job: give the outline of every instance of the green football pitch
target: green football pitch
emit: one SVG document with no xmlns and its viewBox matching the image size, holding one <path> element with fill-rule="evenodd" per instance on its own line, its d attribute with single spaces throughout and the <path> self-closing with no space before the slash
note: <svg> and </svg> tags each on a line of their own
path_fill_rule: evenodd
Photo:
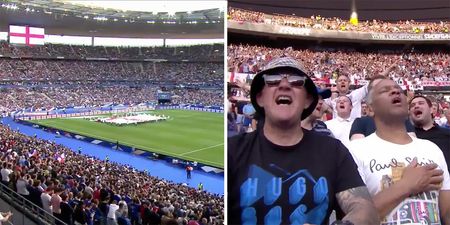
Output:
<svg viewBox="0 0 450 225">
<path fill-rule="evenodd" d="M 139 124 L 141 125 L 131 125 L 119 126 L 96 122 L 81 118 L 64 118 L 37 120 L 30 121 L 43 126 L 50 127 L 102 140 L 109 141 L 114 143 L 118 142 L 123 145 L 171 156 L 182 159 L 200 162 L 209 165 L 222 168 L 224 167 L 224 120 L 223 114 L 215 113 L 184 110 L 157 110 L 149 112 L 153 114 L 171 116 L 167 121 Z"/>
</svg>

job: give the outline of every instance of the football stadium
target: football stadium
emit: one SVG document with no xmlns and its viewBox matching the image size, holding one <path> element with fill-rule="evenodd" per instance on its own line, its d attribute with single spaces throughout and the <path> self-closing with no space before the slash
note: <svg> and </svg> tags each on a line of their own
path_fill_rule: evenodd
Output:
<svg viewBox="0 0 450 225">
<path fill-rule="evenodd" d="M 397 1 L 377 1 L 355 0 L 333 1 L 322 0 L 308 1 L 284 1 L 229 0 L 228 9 L 227 73 L 228 88 L 227 119 L 228 141 L 227 174 L 228 178 L 227 222 L 231 224 L 267 224 L 271 222 L 282 224 L 450 224 L 449 198 L 450 126 L 450 6 L 448 1 L 425 1 L 419 0 Z M 425 182 L 430 188 L 420 188 L 412 182 L 422 176 L 414 173 L 430 166 L 443 176 L 430 176 L 431 181 Z M 434 182 L 441 183 L 432 188 Z"/>
<path fill-rule="evenodd" d="M 197 2 L 193 1 L 100 1 L 7 0 L 0 2 L 0 143 L 0 161 L 2 182 L 0 186 L 0 208 L 2 224 L 159 224 L 224 224 L 224 219 L 224 49 L 224 22 L 226 7 L 226 1 Z"/>
</svg>

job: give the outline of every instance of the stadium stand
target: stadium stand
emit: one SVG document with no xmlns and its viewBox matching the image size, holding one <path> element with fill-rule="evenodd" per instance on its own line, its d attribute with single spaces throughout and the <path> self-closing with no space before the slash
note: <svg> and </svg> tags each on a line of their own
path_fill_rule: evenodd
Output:
<svg viewBox="0 0 450 225">
<path fill-rule="evenodd" d="M 0 58 L 0 78 L 5 88 L 0 89 L 6 96 L 0 103 L 0 109 L 5 112 L 20 110 L 32 107 L 36 109 L 72 106 L 101 106 L 109 103 L 126 104 L 138 104 L 144 102 L 155 101 L 156 91 L 160 86 L 180 84 L 194 88 L 182 90 L 170 88 L 181 97 L 175 101 L 181 103 L 211 105 L 221 106 L 223 96 L 218 91 L 223 84 L 223 64 L 214 61 L 186 62 L 179 63 L 171 62 L 153 62 L 135 61 L 131 62 L 123 61 L 88 61 L 83 58 L 72 60 L 43 59 L 42 53 L 46 56 L 52 51 L 41 51 L 44 47 L 33 47 L 29 50 L 25 47 L 15 47 L 4 42 L 0 54 L 7 56 L 8 52 L 6 49 L 16 49 L 16 58 Z M 220 49 L 220 44 L 214 47 L 206 46 L 194 46 L 192 52 L 187 57 L 206 54 L 200 53 Z M 67 49 L 62 45 L 49 45 L 47 49 L 57 49 L 62 52 Z M 96 47 L 83 46 L 79 48 L 89 52 L 96 52 Z M 129 49 L 125 48 L 120 50 L 124 57 L 133 52 Z M 30 54 L 29 59 L 20 59 L 26 50 Z M 175 48 L 166 48 L 167 52 L 176 52 Z M 213 89 L 197 90 L 203 87 L 212 87 Z M 183 47 L 187 52 L 191 47 Z M 164 54 L 157 57 L 164 58 Z"/>
<path fill-rule="evenodd" d="M 358 25 L 352 24 L 349 20 L 336 17 L 330 18 L 317 15 L 313 15 L 309 18 L 289 15 L 278 15 L 268 14 L 260 12 L 241 9 L 231 7 L 228 11 L 229 15 L 228 19 L 242 22 L 261 23 L 276 25 L 291 26 L 293 27 L 329 30 L 350 31 L 380 33 L 449 33 L 450 26 L 450 22 L 446 21 L 442 21 L 438 23 L 420 22 L 412 20 L 389 22 L 374 19 L 369 21 L 359 21 Z"/>
<path fill-rule="evenodd" d="M 67 148 L 48 141 L 26 136 L 5 126 L 0 126 L 1 139 L 0 148 L 2 171 L 9 171 L 6 177 L 2 176 L 3 181 L 9 178 L 9 182 L 2 182 L 17 192 L 19 179 L 25 181 L 26 191 L 23 196 L 37 205 L 42 205 L 40 197 L 44 192 L 56 197 L 56 193 L 65 193 L 71 209 L 76 209 L 75 205 L 82 203 L 86 205 L 84 219 L 96 223 L 107 219 L 109 201 L 116 201 L 116 205 L 119 206 L 118 218 L 134 220 L 141 215 L 142 219 L 147 218 L 155 213 L 160 222 L 166 220 L 175 220 L 182 224 L 186 224 L 191 220 L 199 220 L 206 219 L 213 224 L 222 224 L 223 218 L 223 196 L 214 195 L 172 182 L 152 177 L 141 171 L 137 171 L 129 166 L 125 166 L 78 154 Z M 56 214 L 61 218 L 75 218 L 76 214 Z M 145 209 L 150 208 L 150 212 Z"/>
</svg>

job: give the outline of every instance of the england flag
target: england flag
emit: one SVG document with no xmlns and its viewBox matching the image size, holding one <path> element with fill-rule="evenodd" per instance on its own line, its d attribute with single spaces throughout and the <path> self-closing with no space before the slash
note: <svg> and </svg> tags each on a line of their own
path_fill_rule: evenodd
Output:
<svg viewBox="0 0 450 225">
<path fill-rule="evenodd" d="M 15 44 L 23 44 L 31 46 L 32 45 L 44 45 L 45 36 L 45 32 L 44 28 L 33 27 L 27 26 L 22 26 L 10 25 L 9 30 L 9 39 L 10 43 Z"/>
</svg>

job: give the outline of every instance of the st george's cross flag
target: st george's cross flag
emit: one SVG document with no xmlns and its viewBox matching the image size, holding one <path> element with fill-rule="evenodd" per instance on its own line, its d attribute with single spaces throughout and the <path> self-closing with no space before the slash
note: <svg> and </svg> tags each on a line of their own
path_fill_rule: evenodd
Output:
<svg viewBox="0 0 450 225">
<path fill-rule="evenodd" d="M 15 44 L 23 44 L 31 46 L 32 45 L 44 45 L 45 33 L 45 29 L 43 28 L 34 27 L 26 26 L 22 26 L 10 25 L 9 30 L 9 39 L 10 43 Z"/>
</svg>

